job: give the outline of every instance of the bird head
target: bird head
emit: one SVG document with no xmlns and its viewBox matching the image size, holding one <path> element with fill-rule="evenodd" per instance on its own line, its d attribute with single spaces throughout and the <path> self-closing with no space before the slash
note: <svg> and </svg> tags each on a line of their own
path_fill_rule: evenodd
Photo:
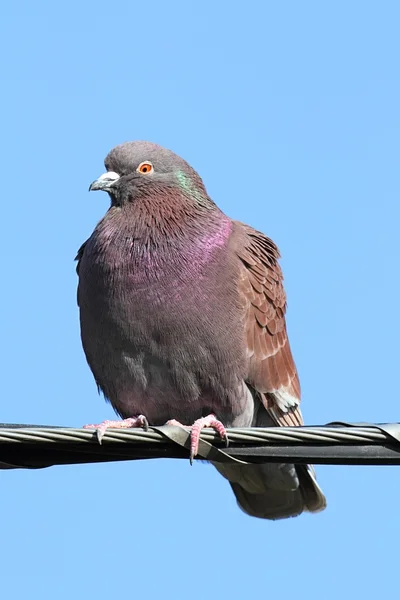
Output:
<svg viewBox="0 0 400 600">
<path fill-rule="evenodd" d="M 110 151 L 105 160 L 106 172 L 93 182 L 89 187 L 89 191 L 104 190 L 110 195 L 112 204 L 121 206 L 129 202 L 133 202 L 140 196 L 153 196 L 160 193 L 165 194 L 179 192 L 190 200 L 206 204 L 211 203 L 201 179 L 188 163 L 171 151 L 150 142 L 136 141 L 119 145 Z"/>
</svg>

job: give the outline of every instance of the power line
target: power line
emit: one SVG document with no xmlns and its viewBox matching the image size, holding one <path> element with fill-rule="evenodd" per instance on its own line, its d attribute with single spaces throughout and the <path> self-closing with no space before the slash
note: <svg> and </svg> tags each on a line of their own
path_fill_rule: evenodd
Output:
<svg viewBox="0 0 400 600">
<path fill-rule="evenodd" d="M 322 427 L 277 427 L 228 430 L 230 445 L 226 448 L 213 430 L 202 430 L 198 458 L 220 462 L 289 462 L 300 463 L 358 465 L 400 465 L 400 424 L 360 424 L 332 423 Z M 7 424 L 0 424 L 0 468 L 41 468 L 54 465 L 88 463 L 158 458 L 188 458 L 189 432 L 177 427 L 162 427 L 152 428 L 147 432 L 140 429 L 120 430 L 107 430 L 101 446 L 93 430 L 43 426 Z"/>
</svg>

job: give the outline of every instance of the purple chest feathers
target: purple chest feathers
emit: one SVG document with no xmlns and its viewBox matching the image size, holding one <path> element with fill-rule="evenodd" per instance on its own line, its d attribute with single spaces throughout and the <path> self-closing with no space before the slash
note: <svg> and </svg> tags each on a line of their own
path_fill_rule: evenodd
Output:
<svg viewBox="0 0 400 600">
<path fill-rule="evenodd" d="M 161 295 L 165 301 L 178 299 L 184 291 L 195 292 L 215 284 L 221 278 L 227 246 L 233 222 L 221 213 L 214 214 L 207 220 L 190 222 L 183 222 L 175 217 L 165 220 L 151 213 L 146 221 L 136 220 L 128 221 L 122 210 L 112 209 L 100 224 L 89 241 L 85 251 L 88 255 L 87 274 L 91 281 L 91 285 L 95 287 L 101 286 L 105 295 L 110 295 L 116 300 L 119 294 L 126 300 L 127 294 L 132 300 L 139 295 L 158 301 Z"/>
<path fill-rule="evenodd" d="M 98 227 L 88 242 L 81 261 L 79 295 L 82 320 L 82 337 L 86 354 L 100 386 L 120 414 L 129 414 L 133 398 L 146 404 L 147 413 L 160 409 L 160 403 L 166 406 L 176 402 L 181 406 L 183 397 L 189 403 L 201 395 L 205 398 L 214 397 L 212 382 L 220 381 L 232 387 L 238 384 L 232 380 L 231 365 L 241 363 L 240 346 L 241 326 L 237 311 L 237 294 L 234 262 L 227 246 L 233 223 L 223 215 L 208 227 L 185 228 L 185 235 L 177 235 L 176 230 L 170 229 L 168 237 L 154 234 L 145 238 L 143 229 L 131 228 L 122 218 L 123 214 L 110 214 Z"/>
</svg>

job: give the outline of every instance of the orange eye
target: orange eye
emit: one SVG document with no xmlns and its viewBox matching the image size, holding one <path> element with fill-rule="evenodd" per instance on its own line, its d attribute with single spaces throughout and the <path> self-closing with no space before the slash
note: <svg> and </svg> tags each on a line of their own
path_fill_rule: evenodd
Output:
<svg viewBox="0 0 400 600">
<path fill-rule="evenodd" d="M 153 170 L 153 166 L 150 161 L 147 161 L 143 162 L 138 166 L 137 171 L 143 174 L 148 174 L 152 172 Z"/>
</svg>

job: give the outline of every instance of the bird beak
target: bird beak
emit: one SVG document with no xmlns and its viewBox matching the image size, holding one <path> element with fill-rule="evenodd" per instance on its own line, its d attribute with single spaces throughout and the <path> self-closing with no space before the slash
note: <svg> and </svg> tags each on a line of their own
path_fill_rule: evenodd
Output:
<svg viewBox="0 0 400 600">
<path fill-rule="evenodd" d="M 108 191 L 112 186 L 120 177 L 120 175 L 114 172 L 110 171 L 101 175 L 97 180 L 93 181 L 89 188 L 89 191 L 93 191 L 100 190 Z"/>
</svg>

